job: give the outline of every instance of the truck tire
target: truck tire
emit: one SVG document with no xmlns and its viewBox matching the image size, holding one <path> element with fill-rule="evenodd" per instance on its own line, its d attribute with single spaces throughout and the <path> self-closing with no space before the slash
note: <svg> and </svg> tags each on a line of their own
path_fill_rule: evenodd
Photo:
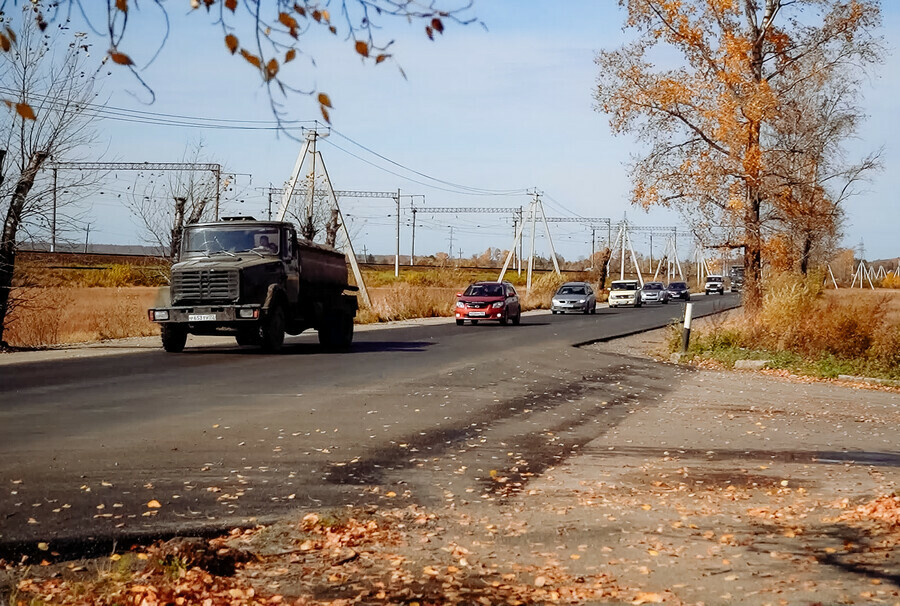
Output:
<svg viewBox="0 0 900 606">
<path fill-rule="evenodd" d="M 258 326 L 251 329 L 242 329 L 235 335 L 236 341 L 239 346 L 258 345 L 260 344 L 260 336 Z"/>
<path fill-rule="evenodd" d="M 263 350 L 269 353 L 277 353 L 282 347 L 285 335 L 285 315 L 283 306 L 278 303 L 274 303 L 270 308 L 260 324 L 260 344 Z"/>
<path fill-rule="evenodd" d="M 319 341 L 322 346 L 329 351 L 345 351 L 351 347 L 353 335 L 353 318 L 350 314 L 343 312 L 332 312 L 326 316 L 323 326 L 318 330 Z"/>
<path fill-rule="evenodd" d="M 161 339 L 164 350 L 170 353 L 177 353 L 182 352 L 185 346 L 188 332 L 187 327 L 181 324 L 167 323 L 161 325 Z"/>
</svg>

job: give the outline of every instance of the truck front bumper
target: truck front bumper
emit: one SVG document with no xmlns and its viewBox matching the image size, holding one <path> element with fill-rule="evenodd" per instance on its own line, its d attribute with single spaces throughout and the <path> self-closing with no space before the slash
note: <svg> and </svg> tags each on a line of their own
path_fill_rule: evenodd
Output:
<svg viewBox="0 0 900 606">
<path fill-rule="evenodd" d="M 166 307 L 152 308 L 148 309 L 148 317 L 151 322 L 161 323 L 185 323 L 193 325 L 216 325 L 251 322 L 259 320 L 262 313 L 262 305 L 257 305 L 193 306 Z"/>
</svg>

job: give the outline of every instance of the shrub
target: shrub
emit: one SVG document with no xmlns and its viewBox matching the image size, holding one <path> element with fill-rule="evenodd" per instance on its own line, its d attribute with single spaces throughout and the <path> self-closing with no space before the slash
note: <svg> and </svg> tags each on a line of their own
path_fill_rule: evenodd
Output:
<svg viewBox="0 0 900 606">
<path fill-rule="evenodd" d="M 881 281 L 880 285 L 882 288 L 893 289 L 900 289 L 900 275 L 892 271 L 888 273 Z"/>
<path fill-rule="evenodd" d="M 867 373 L 874 376 L 900 376 L 900 323 L 891 314 L 891 296 L 873 296 L 866 290 L 831 291 L 825 296 L 820 275 L 805 277 L 789 274 L 773 276 L 766 284 L 761 312 L 756 318 L 744 317 L 739 321 L 726 324 L 716 321 L 706 330 L 694 330 L 690 352 L 726 362 L 740 357 L 747 358 L 765 356 L 772 359 L 772 367 L 797 369 L 828 377 L 844 374 Z M 672 338 L 668 341 L 673 349 L 681 345 Z"/>
</svg>

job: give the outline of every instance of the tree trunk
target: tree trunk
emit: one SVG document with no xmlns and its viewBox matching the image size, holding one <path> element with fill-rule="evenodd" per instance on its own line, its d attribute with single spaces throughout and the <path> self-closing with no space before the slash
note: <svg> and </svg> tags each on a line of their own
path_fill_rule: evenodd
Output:
<svg viewBox="0 0 900 606">
<path fill-rule="evenodd" d="M 37 152 L 32 155 L 26 168 L 21 174 L 13 192 L 3 228 L 2 239 L 0 243 L 0 346 L 6 346 L 3 338 L 7 315 L 10 309 L 12 283 L 17 249 L 16 238 L 21 222 L 23 209 L 28 195 L 34 184 L 35 177 L 43 164 L 50 155 L 46 152 Z"/>
<path fill-rule="evenodd" d="M 326 238 L 325 243 L 329 246 L 334 247 L 336 243 L 337 234 L 340 227 L 339 214 L 337 208 L 332 208 L 330 218 L 326 226 Z"/>
<path fill-rule="evenodd" d="M 599 267 L 598 290 L 602 290 L 605 288 L 605 284 L 608 274 L 608 264 L 612 253 L 611 248 L 607 247 L 600 251 L 599 258 L 594 260 L 595 264 L 599 261 Z"/>
<path fill-rule="evenodd" d="M 182 197 L 175 197 L 175 208 L 173 224 L 171 232 L 170 255 L 172 261 L 177 260 L 180 252 L 181 240 L 184 227 L 184 214 L 186 202 L 186 198 Z"/>
<path fill-rule="evenodd" d="M 803 247 L 800 264 L 800 273 L 805 276 L 808 274 L 809 264 L 809 260 L 813 243 L 813 240 L 811 234 L 805 233 Z"/>
<path fill-rule="evenodd" d="M 743 304 L 746 310 L 750 315 L 754 315 L 760 311 L 762 304 L 761 273 L 761 260 L 762 244 L 760 219 L 761 195 L 758 187 L 750 185 L 748 189 L 748 205 L 744 220 L 745 241 L 744 252 L 744 267 Z"/>
</svg>

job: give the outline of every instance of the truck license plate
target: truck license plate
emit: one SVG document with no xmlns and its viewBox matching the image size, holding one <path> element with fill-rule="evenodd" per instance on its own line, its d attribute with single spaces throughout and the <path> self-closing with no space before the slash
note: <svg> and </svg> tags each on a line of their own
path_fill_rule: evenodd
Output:
<svg viewBox="0 0 900 606">
<path fill-rule="evenodd" d="M 217 319 L 216 314 L 189 314 L 187 319 L 191 322 L 216 321 Z"/>
<path fill-rule="evenodd" d="M 467 314 L 471 317 L 483 317 L 485 316 L 485 312 L 479 311 L 474 311 Z"/>
</svg>

